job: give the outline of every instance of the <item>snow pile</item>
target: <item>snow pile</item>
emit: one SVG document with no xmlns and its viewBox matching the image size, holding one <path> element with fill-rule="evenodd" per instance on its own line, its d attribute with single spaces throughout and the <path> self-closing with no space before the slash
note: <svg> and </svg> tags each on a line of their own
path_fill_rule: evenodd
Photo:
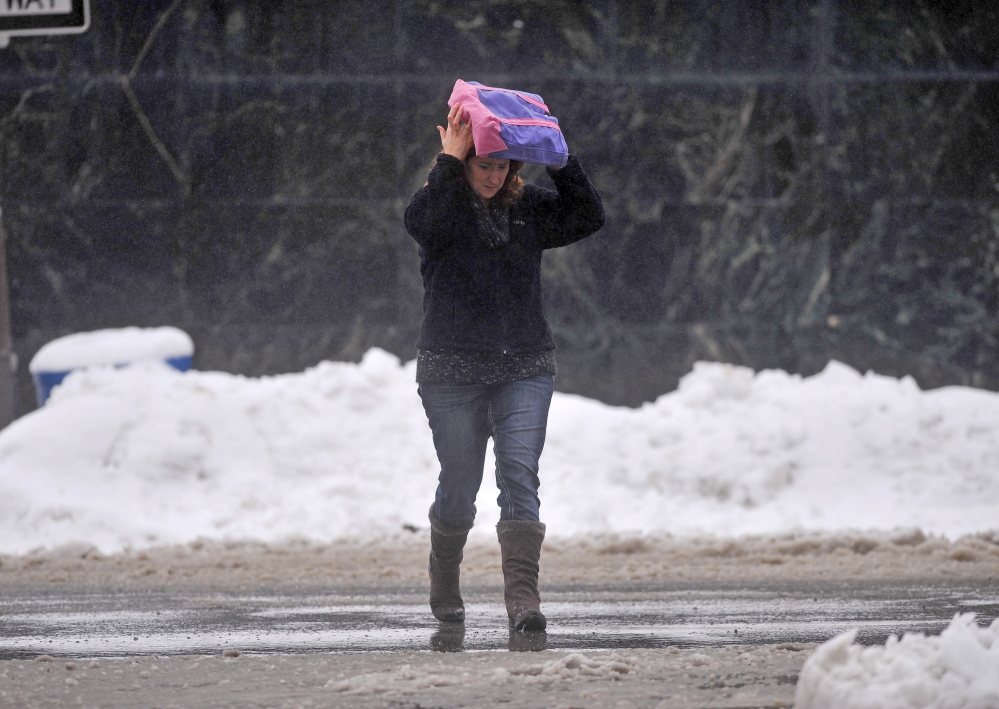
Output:
<svg viewBox="0 0 999 709">
<path fill-rule="evenodd" d="M 254 540 L 372 538 L 401 533 L 404 525 L 424 527 L 439 468 L 414 381 L 414 366 L 375 348 L 358 364 L 325 362 L 302 373 L 255 379 L 214 372 L 181 372 L 150 362 L 122 369 L 94 368 L 71 374 L 42 408 L 0 432 L 0 553 L 22 553 L 35 548 L 90 543 L 105 551 L 206 538 Z M 638 409 L 613 407 L 577 396 L 555 394 L 546 449 L 542 459 L 542 516 L 552 536 L 601 533 L 704 535 L 905 528 L 952 536 L 994 529 L 999 499 L 999 395 L 956 387 L 922 393 L 912 380 L 860 374 L 836 362 L 812 378 L 700 362 L 676 391 Z M 487 470 L 478 504 L 476 535 L 490 535 L 498 517 L 491 471 Z"/>
<path fill-rule="evenodd" d="M 434 483 L 434 454 L 413 386 L 395 358 L 376 350 L 361 365 L 326 362 L 300 375 L 254 379 L 213 372 L 180 373 L 164 364 L 150 363 L 121 369 L 97 368 L 71 374 L 41 409 L 21 419 L 0 434 L 0 550 L 13 553 L 83 541 L 105 550 L 189 541 L 200 537 L 273 540 L 304 536 L 323 538 L 378 536 L 401 529 L 402 522 L 424 523 Z"/>
<path fill-rule="evenodd" d="M 484 666 L 477 680 L 507 686 L 512 680 L 529 684 L 549 685 L 561 682 L 596 680 L 618 680 L 634 677 L 642 667 L 640 661 L 632 656 L 615 653 L 598 657 L 589 656 L 579 653 L 573 653 L 550 660 L 506 667 L 497 667 L 487 674 Z M 348 695 L 395 694 L 408 694 L 418 689 L 468 684 L 468 672 L 464 676 L 455 674 L 452 668 L 441 665 L 439 672 L 427 672 L 425 668 L 414 668 L 408 663 L 400 667 L 378 672 L 365 673 L 344 679 L 338 678 L 330 679 L 324 686 L 330 690 Z M 495 667 L 495 658 L 491 658 L 490 667 Z"/>
<path fill-rule="evenodd" d="M 409 664 L 404 664 L 396 669 L 362 674 L 346 679 L 331 679 L 324 686 L 335 692 L 351 695 L 387 694 L 391 695 L 412 693 L 417 690 L 432 687 L 445 687 L 461 683 L 466 678 L 458 677 L 444 669 L 438 673 L 429 673 L 420 668 L 414 668 Z"/>
<path fill-rule="evenodd" d="M 820 646 L 806 662 L 799 676 L 795 699 L 795 709 L 994 709 L 999 706 L 999 619 L 993 621 L 989 628 L 980 628 L 974 623 L 975 614 L 957 614 L 939 637 L 927 637 L 922 634 L 905 634 L 901 640 L 892 635 L 885 646 L 864 647 L 853 644 L 856 630 L 839 635 Z"/>
<path fill-rule="evenodd" d="M 145 328 L 129 327 L 118 329 L 110 329 L 72 334 L 52 341 L 40 348 L 29 364 L 29 371 L 33 373 L 46 372 L 64 372 L 83 367 L 132 363 L 150 360 L 162 360 L 193 356 L 193 342 L 186 332 L 173 327 Z"/>
<path fill-rule="evenodd" d="M 616 653 L 602 657 L 588 657 L 580 653 L 572 653 L 546 662 L 533 663 L 510 668 L 497 668 L 493 674 L 493 679 L 501 683 L 512 677 L 522 677 L 529 681 L 545 684 L 552 684 L 556 682 L 585 678 L 618 680 L 627 675 L 634 675 L 642 664 L 634 657 Z"/>
<path fill-rule="evenodd" d="M 950 535 L 993 529 L 999 497 L 999 395 L 957 386 L 923 393 L 911 378 L 898 379 L 859 372 L 833 361 L 819 374 L 808 379 L 773 370 L 759 372 L 726 364 L 698 363 L 675 391 L 634 412 L 566 395 L 553 402 L 549 439 L 559 442 L 545 450 L 543 484 L 555 479 L 562 484 L 556 493 L 547 487 L 548 513 L 556 504 L 570 512 L 564 520 L 572 534 L 595 528 L 622 531 L 662 530 L 683 534 L 763 534 L 795 529 L 823 530 L 912 527 Z"/>
</svg>

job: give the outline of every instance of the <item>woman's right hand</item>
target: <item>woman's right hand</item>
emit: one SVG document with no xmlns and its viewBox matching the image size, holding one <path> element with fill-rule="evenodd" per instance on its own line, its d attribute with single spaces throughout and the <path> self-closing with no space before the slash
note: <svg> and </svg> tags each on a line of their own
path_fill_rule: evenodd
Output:
<svg viewBox="0 0 999 709">
<path fill-rule="evenodd" d="M 453 156 L 463 161 L 465 160 L 473 144 L 473 138 L 470 123 L 462 122 L 463 112 L 459 101 L 449 111 L 446 130 L 443 126 L 436 126 L 442 141 L 442 152 Z"/>
</svg>

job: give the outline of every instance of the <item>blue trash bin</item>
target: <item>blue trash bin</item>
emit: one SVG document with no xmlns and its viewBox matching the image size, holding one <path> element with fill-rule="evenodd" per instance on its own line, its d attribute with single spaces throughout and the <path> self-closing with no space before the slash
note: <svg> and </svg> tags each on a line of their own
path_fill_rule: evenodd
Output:
<svg viewBox="0 0 999 709">
<path fill-rule="evenodd" d="M 35 384 L 39 407 L 43 406 L 56 386 L 73 371 L 93 366 L 112 366 L 119 367 L 146 361 L 161 361 L 180 371 L 187 371 L 191 367 L 193 355 L 193 342 L 186 332 L 173 327 L 145 328 L 130 327 L 73 334 L 54 340 L 41 347 L 28 366 Z"/>
</svg>

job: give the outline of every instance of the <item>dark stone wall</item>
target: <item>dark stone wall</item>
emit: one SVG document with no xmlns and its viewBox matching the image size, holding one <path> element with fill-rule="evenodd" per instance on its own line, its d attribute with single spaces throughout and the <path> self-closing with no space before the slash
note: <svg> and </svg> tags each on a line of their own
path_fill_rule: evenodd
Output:
<svg viewBox="0 0 999 709">
<path fill-rule="evenodd" d="M 990 2 L 917 0 L 549 1 L 92 0 L 92 28 L 80 37 L 14 38 L 0 54 L 0 168 L 15 344 L 20 360 L 20 413 L 35 405 L 26 364 L 40 345 L 61 334 L 105 327 L 175 324 L 195 337 L 197 368 L 257 374 L 297 371 L 326 358 L 355 360 L 374 344 L 410 358 L 421 314 L 417 250 L 400 225 L 402 211 L 433 160 L 449 91 L 457 77 L 543 94 L 605 200 L 609 223 L 596 237 L 546 256 L 545 275 L 551 321 L 560 347 L 558 388 L 632 406 L 671 389 L 698 358 L 813 374 L 832 358 L 889 375 L 912 374 L 924 388 L 956 383 L 999 389 L 999 59 L 999 7 Z M 528 178 L 545 185 L 543 170 L 531 167 Z"/>
</svg>

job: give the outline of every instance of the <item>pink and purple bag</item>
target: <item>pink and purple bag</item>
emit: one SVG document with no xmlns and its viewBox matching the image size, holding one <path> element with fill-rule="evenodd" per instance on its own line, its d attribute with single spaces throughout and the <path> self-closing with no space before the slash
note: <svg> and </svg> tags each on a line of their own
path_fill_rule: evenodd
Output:
<svg viewBox="0 0 999 709">
<path fill-rule="evenodd" d="M 525 92 L 485 86 L 477 82 L 466 82 L 458 79 L 447 105 L 460 102 L 470 121 L 476 154 L 483 157 L 503 158 L 556 167 L 563 167 L 568 159 L 568 150 L 557 119 L 551 114 L 540 96 Z"/>
</svg>

